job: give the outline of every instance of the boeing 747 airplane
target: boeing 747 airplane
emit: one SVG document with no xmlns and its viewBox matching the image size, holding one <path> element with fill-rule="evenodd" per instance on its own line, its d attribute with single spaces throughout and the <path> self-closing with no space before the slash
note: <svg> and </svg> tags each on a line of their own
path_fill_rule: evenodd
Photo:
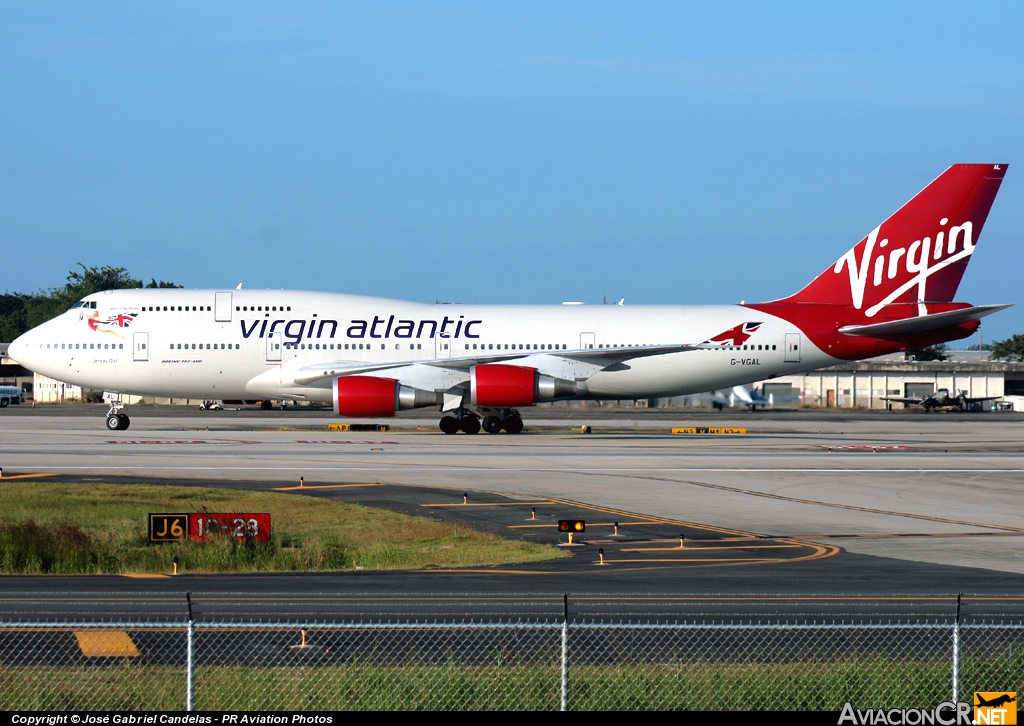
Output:
<svg viewBox="0 0 1024 726">
<path fill-rule="evenodd" d="M 554 306 L 436 305 L 333 293 L 278 290 L 207 290 L 147 289 L 106 291 L 87 296 L 66 312 L 17 338 L 8 353 L 29 369 L 65 382 L 110 393 L 111 406 L 105 422 L 111 431 L 129 428 L 120 396 L 131 394 L 201 399 L 270 399 L 330 403 L 340 417 L 384 417 L 409 408 L 438 407 L 441 430 L 447 434 L 487 432 L 519 433 L 523 427 L 520 410 L 548 400 L 670 397 L 718 389 L 968 337 L 977 330 L 981 318 L 1008 306 L 978 306 L 952 301 L 1007 168 L 1005 164 L 961 164 L 951 167 L 796 294 L 769 303 L 703 306 L 558 305 Z"/>
</svg>

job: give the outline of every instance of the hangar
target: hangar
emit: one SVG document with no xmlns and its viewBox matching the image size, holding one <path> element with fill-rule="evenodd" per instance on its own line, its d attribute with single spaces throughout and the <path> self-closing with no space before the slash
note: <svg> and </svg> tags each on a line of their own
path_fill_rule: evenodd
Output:
<svg viewBox="0 0 1024 726">
<path fill-rule="evenodd" d="M 943 388 L 953 391 L 964 391 L 971 397 L 1002 396 L 1014 403 L 1014 410 L 1024 410 L 1024 363 L 997 361 L 978 361 L 976 352 L 959 352 L 949 361 L 908 361 L 896 356 L 842 364 L 806 373 L 779 377 L 754 384 L 753 388 L 782 405 L 788 400 L 801 405 L 823 407 L 886 409 L 885 396 L 923 397 Z M 965 360 L 969 355 L 976 360 Z"/>
</svg>

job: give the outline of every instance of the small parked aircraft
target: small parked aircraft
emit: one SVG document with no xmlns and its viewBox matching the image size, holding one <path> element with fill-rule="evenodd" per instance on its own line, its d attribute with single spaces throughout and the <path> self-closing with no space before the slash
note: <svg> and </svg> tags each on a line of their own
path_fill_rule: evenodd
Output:
<svg viewBox="0 0 1024 726">
<path fill-rule="evenodd" d="M 949 389 L 941 388 L 932 394 L 921 398 L 887 397 L 882 399 L 891 402 L 903 403 L 907 406 L 919 406 L 926 410 L 954 408 L 965 411 L 969 410 L 972 404 L 995 400 L 999 396 L 985 397 L 968 397 L 965 391 L 960 391 L 955 395 L 950 395 Z"/>
</svg>

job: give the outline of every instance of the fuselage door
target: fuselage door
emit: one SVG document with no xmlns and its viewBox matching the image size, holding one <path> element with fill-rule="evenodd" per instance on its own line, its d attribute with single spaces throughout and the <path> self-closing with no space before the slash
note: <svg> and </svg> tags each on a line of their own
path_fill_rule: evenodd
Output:
<svg viewBox="0 0 1024 726">
<path fill-rule="evenodd" d="M 215 304 L 214 308 L 216 322 L 230 322 L 232 319 L 232 292 L 217 292 L 215 295 Z"/>
<path fill-rule="evenodd" d="M 280 362 L 282 359 L 282 346 L 283 340 L 281 332 L 276 332 L 266 337 L 266 360 L 269 362 Z"/>
<path fill-rule="evenodd" d="M 135 332 L 133 335 L 133 361 L 149 361 L 149 340 L 148 333 L 144 332 Z"/>
<path fill-rule="evenodd" d="M 785 354 L 784 361 L 798 363 L 801 359 L 800 347 L 801 343 L 801 335 L 798 333 L 790 333 L 785 335 Z"/>
<path fill-rule="evenodd" d="M 580 335 L 580 349 L 591 349 L 595 347 L 596 341 L 596 334 L 592 332 L 582 332 Z"/>
<path fill-rule="evenodd" d="M 452 358 L 452 339 L 448 338 L 443 338 L 439 336 L 434 338 L 435 342 L 435 358 Z"/>
</svg>

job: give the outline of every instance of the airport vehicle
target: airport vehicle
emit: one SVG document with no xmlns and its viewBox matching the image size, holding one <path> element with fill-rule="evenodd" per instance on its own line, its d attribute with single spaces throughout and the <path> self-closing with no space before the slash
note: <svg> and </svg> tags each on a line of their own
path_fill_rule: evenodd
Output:
<svg viewBox="0 0 1024 726">
<path fill-rule="evenodd" d="M 11 404 L 19 404 L 24 403 L 24 394 L 21 388 L 14 386 L 0 386 L 0 408 L 5 407 Z"/>
<path fill-rule="evenodd" d="M 972 406 L 999 398 L 999 396 L 985 397 L 968 397 L 965 390 L 958 391 L 956 395 L 951 395 L 948 389 L 940 388 L 933 394 L 919 398 L 897 397 L 882 397 L 884 401 L 902 403 L 907 406 L 921 407 L 928 411 L 937 409 L 954 408 L 964 411 L 972 410 Z"/>
<path fill-rule="evenodd" d="M 947 170 L 796 294 L 772 302 L 700 306 L 564 305 L 556 306 L 436 305 L 343 294 L 278 290 L 230 290 L 143 289 L 106 291 L 88 296 L 67 311 L 12 342 L 8 354 L 35 372 L 113 394 L 106 422 L 110 430 L 129 427 L 119 394 L 197 398 L 330 402 L 341 417 L 385 417 L 403 409 L 437 406 L 443 415 L 438 426 L 446 433 L 519 432 L 524 428 L 520 409 L 550 400 L 668 397 L 728 388 L 749 382 L 967 337 L 975 332 L 981 318 L 1008 306 L 976 306 L 952 301 L 1007 168 L 1004 164 L 957 164 Z"/>
<path fill-rule="evenodd" d="M 729 391 L 717 390 L 710 393 L 712 407 L 720 411 L 727 407 L 732 407 L 737 404 L 749 407 L 751 411 L 755 411 L 758 406 L 765 408 L 773 403 L 772 401 L 754 391 L 749 390 L 743 386 L 737 385 Z"/>
</svg>

